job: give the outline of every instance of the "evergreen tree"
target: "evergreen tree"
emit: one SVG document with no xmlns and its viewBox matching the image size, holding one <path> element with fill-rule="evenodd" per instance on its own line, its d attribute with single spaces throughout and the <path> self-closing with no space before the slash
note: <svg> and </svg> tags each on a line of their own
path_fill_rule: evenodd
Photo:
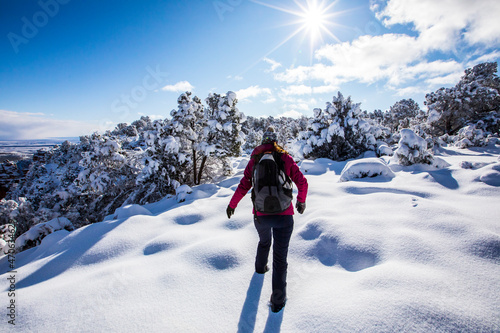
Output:
<svg viewBox="0 0 500 333">
<path fill-rule="evenodd" d="M 368 122 L 360 118 L 361 111 L 360 107 L 360 103 L 356 104 L 352 102 L 350 96 L 346 100 L 339 91 L 338 96 L 333 98 L 332 103 L 328 102 L 324 110 L 318 108 L 314 109 L 314 116 L 309 125 L 309 131 L 301 133 L 302 148 L 303 156 L 307 158 L 318 158 L 325 157 L 334 160 L 345 160 L 357 156 L 366 149 L 375 144 L 375 140 L 369 132 L 370 128 Z"/>
<path fill-rule="evenodd" d="M 421 111 L 419 105 L 414 100 L 410 98 L 411 99 L 404 99 L 397 102 L 392 106 L 390 107 L 389 114 L 390 117 L 386 118 L 385 125 L 390 127 L 393 132 L 395 132 L 404 128 L 410 128 L 411 122 Z"/>
<path fill-rule="evenodd" d="M 497 69 L 497 63 L 482 63 L 466 70 L 464 75 L 456 86 L 451 88 L 441 88 L 434 92 L 426 95 L 425 105 L 427 105 L 429 110 L 429 116 L 428 121 L 431 127 L 433 136 L 439 136 L 445 134 L 452 135 L 458 132 L 460 128 L 486 118 L 495 119 L 490 126 L 493 131 L 498 131 L 498 121 L 500 109 L 500 78 L 496 75 Z"/>
<path fill-rule="evenodd" d="M 217 94 L 210 94 L 206 100 L 207 105 L 205 112 L 206 125 L 204 129 L 204 137 L 205 141 L 200 144 L 200 150 L 203 154 L 202 162 L 200 166 L 199 179 L 200 179 L 207 160 L 211 157 L 221 161 L 223 168 L 223 172 L 226 176 L 232 172 L 231 166 L 229 164 L 229 158 L 241 155 L 241 148 L 244 141 L 243 134 L 241 131 L 241 123 L 245 120 L 245 116 L 236 107 L 237 101 L 236 94 L 230 91 L 224 96 Z"/>
<path fill-rule="evenodd" d="M 178 103 L 178 109 L 171 111 L 172 120 L 171 121 L 171 135 L 175 137 L 180 147 L 180 152 L 186 156 L 186 159 L 192 167 L 192 172 L 193 176 L 191 184 L 200 184 L 199 172 L 197 167 L 198 159 L 203 156 L 198 156 L 197 152 L 200 144 L 203 138 L 203 128 L 205 123 L 203 106 L 201 100 L 196 96 L 191 99 L 191 92 L 187 92 L 182 94 L 181 94 L 177 101 Z"/>
</svg>

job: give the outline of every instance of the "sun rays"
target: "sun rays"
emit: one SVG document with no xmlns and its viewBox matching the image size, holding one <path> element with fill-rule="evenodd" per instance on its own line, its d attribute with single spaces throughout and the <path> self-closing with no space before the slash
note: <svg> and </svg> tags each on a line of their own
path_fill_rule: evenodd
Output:
<svg viewBox="0 0 500 333">
<path fill-rule="evenodd" d="M 336 42 L 340 42 L 339 38 L 332 32 L 336 24 L 334 18 L 342 13 L 332 10 L 337 1 L 317 0 L 292 0 L 296 7 L 292 9 L 281 7 L 257 0 L 252 0 L 252 2 L 292 15 L 296 18 L 286 25 L 298 26 L 269 53 L 271 53 L 297 35 L 302 34 L 302 40 L 308 39 L 310 46 L 310 53 L 312 54 L 315 46 L 320 42 L 325 42 L 325 38 L 331 38 Z"/>
</svg>

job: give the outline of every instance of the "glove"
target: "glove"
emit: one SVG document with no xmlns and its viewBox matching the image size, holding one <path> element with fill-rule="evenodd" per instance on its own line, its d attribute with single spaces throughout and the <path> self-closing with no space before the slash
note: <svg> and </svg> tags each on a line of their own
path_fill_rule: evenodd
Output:
<svg viewBox="0 0 500 333">
<path fill-rule="evenodd" d="M 305 201 L 304 203 L 298 202 L 296 204 L 296 208 L 298 213 L 303 214 L 304 211 L 306 207 Z"/>
<path fill-rule="evenodd" d="M 230 220 L 230 217 L 234 214 L 235 210 L 236 209 L 232 208 L 228 205 L 228 206 L 226 210 L 227 215 Z"/>
</svg>

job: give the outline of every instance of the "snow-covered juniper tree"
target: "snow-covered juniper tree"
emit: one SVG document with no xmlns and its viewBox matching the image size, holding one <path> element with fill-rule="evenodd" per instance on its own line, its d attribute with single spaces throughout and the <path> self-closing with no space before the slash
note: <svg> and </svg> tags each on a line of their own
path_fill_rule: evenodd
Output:
<svg viewBox="0 0 500 333">
<path fill-rule="evenodd" d="M 489 131 L 498 132 L 499 125 L 500 99 L 500 78 L 496 75 L 497 69 L 497 63 L 482 63 L 466 70 L 464 75 L 456 86 L 451 88 L 441 88 L 434 92 L 426 95 L 425 105 L 427 105 L 429 112 L 428 123 L 430 124 L 433 136 L 440 136 L 445 134 L 452 135 L 456 134 L 460 128 L 478 121 L 489 119 L 488 123 Z"/>
<path fill-rule="evenodd" d="M 184 154 L 186 160 L 192 167 L 192 184 L 200 184 L 199 178 L 198 161 L 202 157 L 197 154 L 203 137 L 203 129 L 205 125 L 204 112 L 204 108 L 201 101 L 196 95 L 191 99 L 192 92 L 185 92 L 178 97 L 178 108 L 171 111 L 170 133 L 175 139 L 179 146 L 179 151 Z M 170 150 L 170 153 L 174 152 Z"/>
<path fill-rule="evenodd" d="M 204 169 L 209 158 L 214 158 L 218 160 L 222 163 L 223 173 L 227 175 L 231 173 L 231 167 L 229 163 L 229 158 L 241 155 L 241 148 L 244 141 L 243 134 L 241 130 L 241 124 L 245 119 L 245 115 L 239 111 L 236 106 L 237 102 L 236 94 L 230 90 L 226 95 L 222 96 L 216 93 L 210 94 L 206 100 L 207 107 L 205 109 L 205 113 L 206 125 L 204 129 L 204 141 L 200 143 L 199 149 L 203 156 L 199 171 L 198 181 L 201 180 Z"/>
<path fill-rule="evenodd" d="M 143 133 L 147 147 L 142 156 L 141 165 L 141 172 L 137 178 L 137 189 L 134 194 L 134 196 L 129 198 L 128 203 L 135 203 L 144 204 L 156 201 L 169 194 L 173 194 L 180 183 L 189 182 L 189 168 L 190 162 L 185 154 L 181 152 L 181 147 L 178 137 L 174 137 L 171 132 L 172 127 L 169 122 L 156 121 L 153 129 Z"/>
<path fill-rule="evenodd" d="M 389 119 L 385 119 L 385 125 L 390 127 L 393 133 L 404 128 L 410 128 L 411 122 L 421 111 L 419 105 L 414 100 L 410 98 L 411 99 L 403 99 L 397 102 L 392 106 L 390 108 L 388 113 L 390 117 Z"/>
<path fill-rule="evenodd" d="M 79 163 L 82 168 L 75 182 L 75 184 L 85 199 L 89 211 L 96 213 L 89 216 L 90 222 L 96 221 L 117 209 L 133 191 L 135 188 L 135 180 L 140 170 L 137 168 L 135 156 L 138 152 L 122 149 L 122 140 L 118 137 L 113 137 L 109 132 L 103 135 L 95 133 L 85 138 L 87 141 Z"/>
<path fill-rule="evenodd" d="M 338 96 L 333 98 L 333 102 L 327 102 L 326 108 L 323 110 L 319 108 L 314 109 L 314 118 L 310 121 L 308 131 L 301 133 L 298 143 L 302 146 L 302 155 L 306 158 L 329 158 L 333 160 L 344 160 L 357 156 L 362 152 L 368 149 L 374 149 L 374 145 L 376 141 L 372 134 L 369 133 L 370 125 L 360 117 L 361 112 L 360 103 L 353 103 L 349 95 L 347 99 L 338 91 Z"/>
</svg>

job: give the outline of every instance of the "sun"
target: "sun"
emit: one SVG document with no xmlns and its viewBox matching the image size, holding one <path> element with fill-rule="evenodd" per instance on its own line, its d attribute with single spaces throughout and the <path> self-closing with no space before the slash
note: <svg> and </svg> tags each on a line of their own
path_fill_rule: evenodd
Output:
<svg viewBox="0 0 500 333">
<path fill-rule="evenodd" d="M 286 25 L 294 25 L 298 27 L 290 33 L 290 35 L 277 45 L 270 53 L 274 51 L 288 41 L 301 33 L 304 35 L 304 38 L 308 38 L 310 43 L 311 53 L 319 41 L 324 41 L 326 37 L 331 38 L 337 42 L 341 42 L 332 32 L 335 25 L 334 17 L 340 15 L 342 12 L 337 12 L 332 9 L 338 0 L 295 0 L 291 1 L 297 6 L 294 8 L 284 8 L 258 0 L 249 0 L 255 3 L 261 5 L 295 16 L 297 18 Z"/>
<path fill-rule="evenodd" d="M 282 0 L 289 6 L 290 2 L 295 8 L 287 8 L 268 3 L 270 0 L 248 0 L 254 3 L 263 6 L 294 16 L 296 18 L 281 26 L 293 26 L 297 27 L 293 31 L 270 50 L 265 53 L 260 59 L 246 69 L 245 72 L 254 66 L 274 52 L 286 43 L 299 35 L 302 35 L 302 41 L 297 43 L 300 54 L 302 52 L 300 44 L 305 40 L 309 40 L 309 55 L 310 61 L 312 64 L 314 51 L 320 42 L 328 42 L 327 38 L 341 44 L 341 41 L 333 32 L 335 28 L 343 26 L 335 22 L 335 18 L 347 12 L 349 10 L 339 11 L 334 11 L 333 8 L 339 0 L 298 0 L 288 1 Z"/>
<path fill-rule="evenodd" d="M 308 8 L 303 8 L 303 12 L 300 13 L 302 24 L 302 28 L 308 31 L 310 36 L 311 40 L 314 41 L 321 36 L 322 31 L 328 33 L 329 31 L 325 25 L 328 23 L 328 16 L 326 13 L 325 8 L 320 7 L 315 1 L 308 2 Z"/>
</svg>

